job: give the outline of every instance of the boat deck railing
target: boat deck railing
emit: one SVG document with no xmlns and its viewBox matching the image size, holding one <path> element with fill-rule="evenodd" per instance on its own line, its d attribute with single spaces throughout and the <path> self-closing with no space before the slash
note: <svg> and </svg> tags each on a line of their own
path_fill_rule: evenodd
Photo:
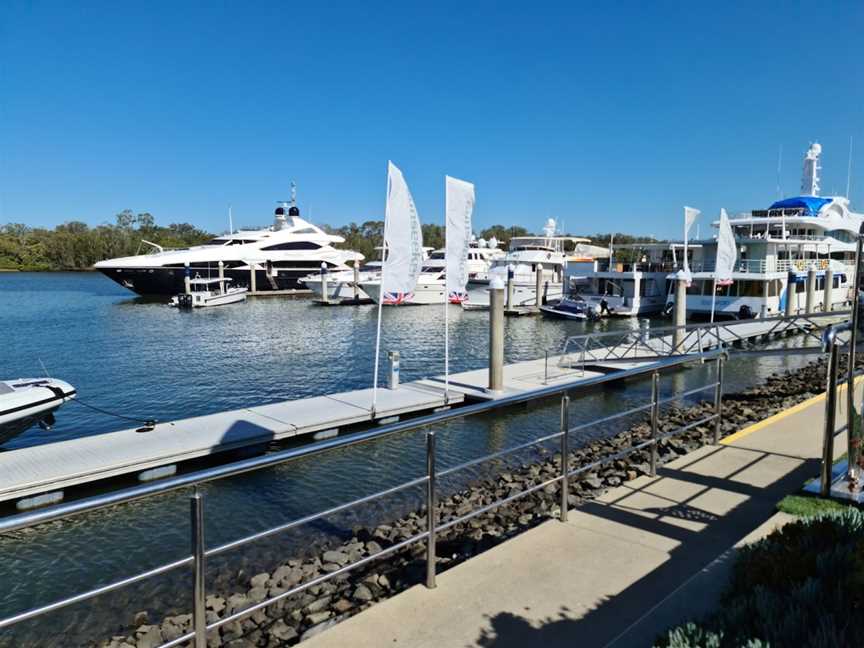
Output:
<svg viewBox="0 0 864 648">
<path fill-rule="evenodd" d="M 0 535 L 56 521 L 73 519 L 90 512 L 159 496 L 180 489 L 193 489 L 190 499 L 190 554 L 110 583 L 0 619 L 0 630 L 130 586 L 180 568 L 188 568 L 188 586 L 192 594 L 192 630 L 160 646 L 166 648 L 190 642 L 197 648 L 207 647 L 207 633 L 362 566 L 419 543 L 425 546 L 425 584 L 432 589 L 436 586 L 436 540 L 441 533 L 482 514 L 553 485 L 559 487 L 561 521 L 567 521 L 569 480 L 639 451 L 650 454 L 650 473 L 656 474 L 659 442 L 700 426 L 712 426 L 715 441 L 719 439 L 722 410 L 723 369 L 724 354 L 720 349 L 698 355 L 662 358 L 642 366 L 580 379 L 578 385 L 561 383 L 382 426 L 370 430 L 202 470 L 1 519 Z M 219 545 L 208 545 L 204 533 L 206 507 L 201 485 L 254 471 L 285 465 L 316 454 L 337 452 L 393 434 L 408 431 L 422 431 L 425 447 L 425 471 L 391 487 Z M 425 489 L 425 530 L 328 573 L 322 574 L 265 600 L 208 623 L 205 614 L 205 567 L 209 559 L 292 529 L 413 488 Z M 436 456 L 436 433 L 432 426 L 468 417 L 500 411 L 513 405 L 551 398 L 560 399 L 560 424 L 535 439 L 452 466 L 440 466 Z M 442 492 L 437 480 L 486 462 L 495 461 L 551 442 L 557 445 L 559 474 L 460 515 L 453 514 L 443 520 L 438 502 Z M 572 427 L 569 422 L 570 397 L 576 392 L 602 384 L 640 376 L 652 378 L 651 397 L 642 404 Z M 579 465 L 571 465 L 570 438 L 582 430 L 644 413 L 650 420 L 650 434 L 638 442 L 604 458 Z M 713 404 L 710 415 L 661 433 L 658 422 L 661 406 L 706 392 Z M 715 362 L 713 381 L 661 399 L 661 373 L 695 362 Z M 95 570 L 99 557 L 92 557 Z"/>
</svg>

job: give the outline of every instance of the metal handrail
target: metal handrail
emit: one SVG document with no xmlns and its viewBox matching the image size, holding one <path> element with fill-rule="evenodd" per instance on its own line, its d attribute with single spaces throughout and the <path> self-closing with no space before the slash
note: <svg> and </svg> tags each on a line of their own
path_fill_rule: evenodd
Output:
<svg viewBox="0 0 864 648">
<path fill-rule="evenodd" d="M 555 483 L 562 483 L 561 519 L 566 521 L 568 478 L 584 471 L 585 466 L 570 469 L 568 437 L 574 431 L 641 411 L 651 409 L 652 431 L 648 440 L 591 464 L 598 465 L 648 447 L 652 448 L 652 475 L 656 467 L 657 445 L 661 439 L 704 423 L 720 414 L 681 427 L 661 437 L 657 433 L 657 413 L 660 403 L 658 381 L 662 370 L 707 359 L 703 357 L 680 357 L 658 362 L 646 368 L 636 368 L 572 383 L 549 386 L 527 394 L 518 394 L 385 426 L 341 439 L 326 440 L 314 444 L 167 479 L 163 482 L 139 486 L 0 520 L 0 533 L 21 529 L 118 504 L 125 503 L 191 486 L 196 488 L 191 500 L 192 555 L 121 580 L 0 620 L 1 629 L 187 565 L 193 566 L 193 631 L 162 646 L 166 648 L 193 640 L 196 648 L 206 647 L 206 632 L 251 614 L 278 601 L 420 541 L 427 542 L 427 587 L 435 587 L 436 538 L 437 534 L 476 516 Z M 426 432 L 427 474 L 360 498 L 209 549 L 205 547 L 203 497 L 198 488 L 200 484 L 280 464 L 327 450 L 345 447 L 397 432 L 420 428 L 525 402 L 557 395 L 561 396 L 561 427 L 558 431 L 495 453 L 439 471 L 435 464 L 435 431 Z M 205 596 L 204 583 L 205 563 L 208 558 L 314 520 L 423 484 L 427 487 L 427 527 L 425 531 L 249 607 L 207 624 L 204 615 Z M 441 524 L 437 520 L 437 478 L 559 437 L 561 441 L 561 471 L 559 475 Z M 569 391 L 650 373 L 653 377 L 651 403 L 571 428 L 568 423 Z M 716 350 L 710 358 L 718 362 L 718 377 L 722 380 L 723 353 Z M 717 381 L 686 394 L 718 386 Z M 718 388 L 715 395 L 718 412 L 721 392 Z"/>
<path fill-rule="evenodd" d="M 839 334 L 853 331 L 852 322 L 845 322 L 840 324 L 828 327 L 823 333 L 822 339 L 824 352 L 828 353 L 828 364 L 826 382 L 825 424 L 823 435 L 823 446 L 820 476 L 820 494 L 824 497 L 828 497 L 830 493 L 832 474 L 834 447 L 834 432 L 836 425 L 836 403 L 838 387 L 837 380 L 840 344 Z M 854 408 L 850 407 L 847 413 L 847 433 L 851 439 L 852 435 L 854 415 Z M 849 371 L 847 388 L 854 393 L 854 372 Z M 850 362 L 850 367 L 855 365 Z"/>
</svg>

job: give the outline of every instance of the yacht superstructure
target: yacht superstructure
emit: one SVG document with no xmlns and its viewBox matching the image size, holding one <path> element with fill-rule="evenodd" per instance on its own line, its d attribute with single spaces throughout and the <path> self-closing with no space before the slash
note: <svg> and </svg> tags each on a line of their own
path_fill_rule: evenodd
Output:
<svg viewBox="0 0 864 648">
<path fill-rule="evenodd" d="M 217 277 L 221 261 L 225 276 L 233 280 L 234 284 L 251 287 L 254 280 L 256 291 L 303 289 L 304 285 L 297 280 L 320 269 L 323 262 L 333 273 L 349 269 L 347 263 L 363 260 L 363 255 L 354 251 L 338 249 L 332 245 L 345 242 L 342 237 L 329 234 L 301 217 L 296 201 L 296 192 L 292 184 L 291 201 L 282 201 L 276 209 L 273 226 L 265 229 L 241 230 L 219 236 L 202 245 L 182 249 L 168 250 L 150 243 L 154 251 L 146 254 L 100 261 L 93 266 L 108 277 L 127 288 L 141 295 L 174 295 L 184 291 L 185 276 Z"/>
<path fill-rule="evenodd" d="M 569 289 L 576 293 L 601 315 L 634 316 L 655 314 L 662 311 L 667 301 L 668 287 L 667 276 L 683 267 L 685 252 L 683 243 L 643 243 L 613 246 L 608 258 L 596 259 L 593 270 L 585 273 L 583 281 L 571 276 Z M 694 258 L 701 258 L 701 244 L 689 244 L 686 253 L 690 267 L 693 268 Z M 625 262 L 614 256 L 617 248 L 621 259 L 631 259 Z"/>
<path fill-rule="evenodd" d="M 827 269 L 832 273 L 829 310 L 848 304 L 854 279 L 854 260 L 857 237 L 864 215 L 852 211 L 848 198 L 840 196 L 819 196 L 819 160 L 821 146 L 814 142 L 805 155 L 801 195 L 776 201 L 766 209 L 759 209 L 729 218 L 737 248 L 737 257 L 730 285 L 714 287 L 713 274 L 717 240 L 701 241 L 702 267 L 693 267 L 692 282 L 687 291 L 687 312 L 699 315 L 711 314 L 712 291 L 716 290 L 714 305 L 715 315 L 725 317 L 751 317 L 784 314 L 788 300 L 793 300 L 792 309 L 796 313 L 806 307 L 806 282 L 808 271 L 812 269 L 816 272 L 816 308 L 824 310 L 824 287 Z"/>
</svg>

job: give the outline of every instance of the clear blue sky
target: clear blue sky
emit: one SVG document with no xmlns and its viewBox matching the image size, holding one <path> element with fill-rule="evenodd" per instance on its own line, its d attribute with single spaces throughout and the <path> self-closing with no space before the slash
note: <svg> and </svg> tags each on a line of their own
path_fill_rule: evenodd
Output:
<svg viewBox="0 0 864 648">
<path fill-rule="evenodd" d="M 338 225 L 382 216 L 387 159 L 403 169 L 424 222 L 443 222 L 443 177 L 445 172 L 477 183 L 476 228 L 498 222 L 538 229 L 549 215 L 563 220 L 567 230 L 585 233 L 614 230 L 676 237 L 686 203 L 714 217 L 721 206 L 735 211 L 763 206 L 775 197 L 778 148 L 783 146 L 783 193 L 797 193 L 803 153 L 812 139 L 823 143 L 824 190 L 845 191 L 849 135 L 856 139 L 852 200 L 864 212 L 864 2 L 679 2 L 351 3 L 25 2 L 6 0 L 0 14 L 0 221 L 49 226 L 75 218 L 96 225 L 124 208 L 152 212 L 160 224 L 185 220 L 214 231 L 226 227 L 226 205 L 233 202 L 236 224 L 269 224 L 275 200 L 288 197 L 290 179 L 297 181 L 301 206 L 317 222 Z"/>
</svg>

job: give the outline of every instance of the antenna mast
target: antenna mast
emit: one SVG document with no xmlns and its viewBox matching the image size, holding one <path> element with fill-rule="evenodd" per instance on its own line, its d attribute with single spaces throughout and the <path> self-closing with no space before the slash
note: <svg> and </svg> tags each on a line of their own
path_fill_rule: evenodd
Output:
<svg viewBox="0 0 864 648">
<path fill-rule="evenodd" d="M 778 200 L 782 198 L 781 179 L 782 163 L 782 158 L 783 148 L 781 143 L 779 149 L 778 155 L 777 176 L 777 196 Z"/>
</svg>

